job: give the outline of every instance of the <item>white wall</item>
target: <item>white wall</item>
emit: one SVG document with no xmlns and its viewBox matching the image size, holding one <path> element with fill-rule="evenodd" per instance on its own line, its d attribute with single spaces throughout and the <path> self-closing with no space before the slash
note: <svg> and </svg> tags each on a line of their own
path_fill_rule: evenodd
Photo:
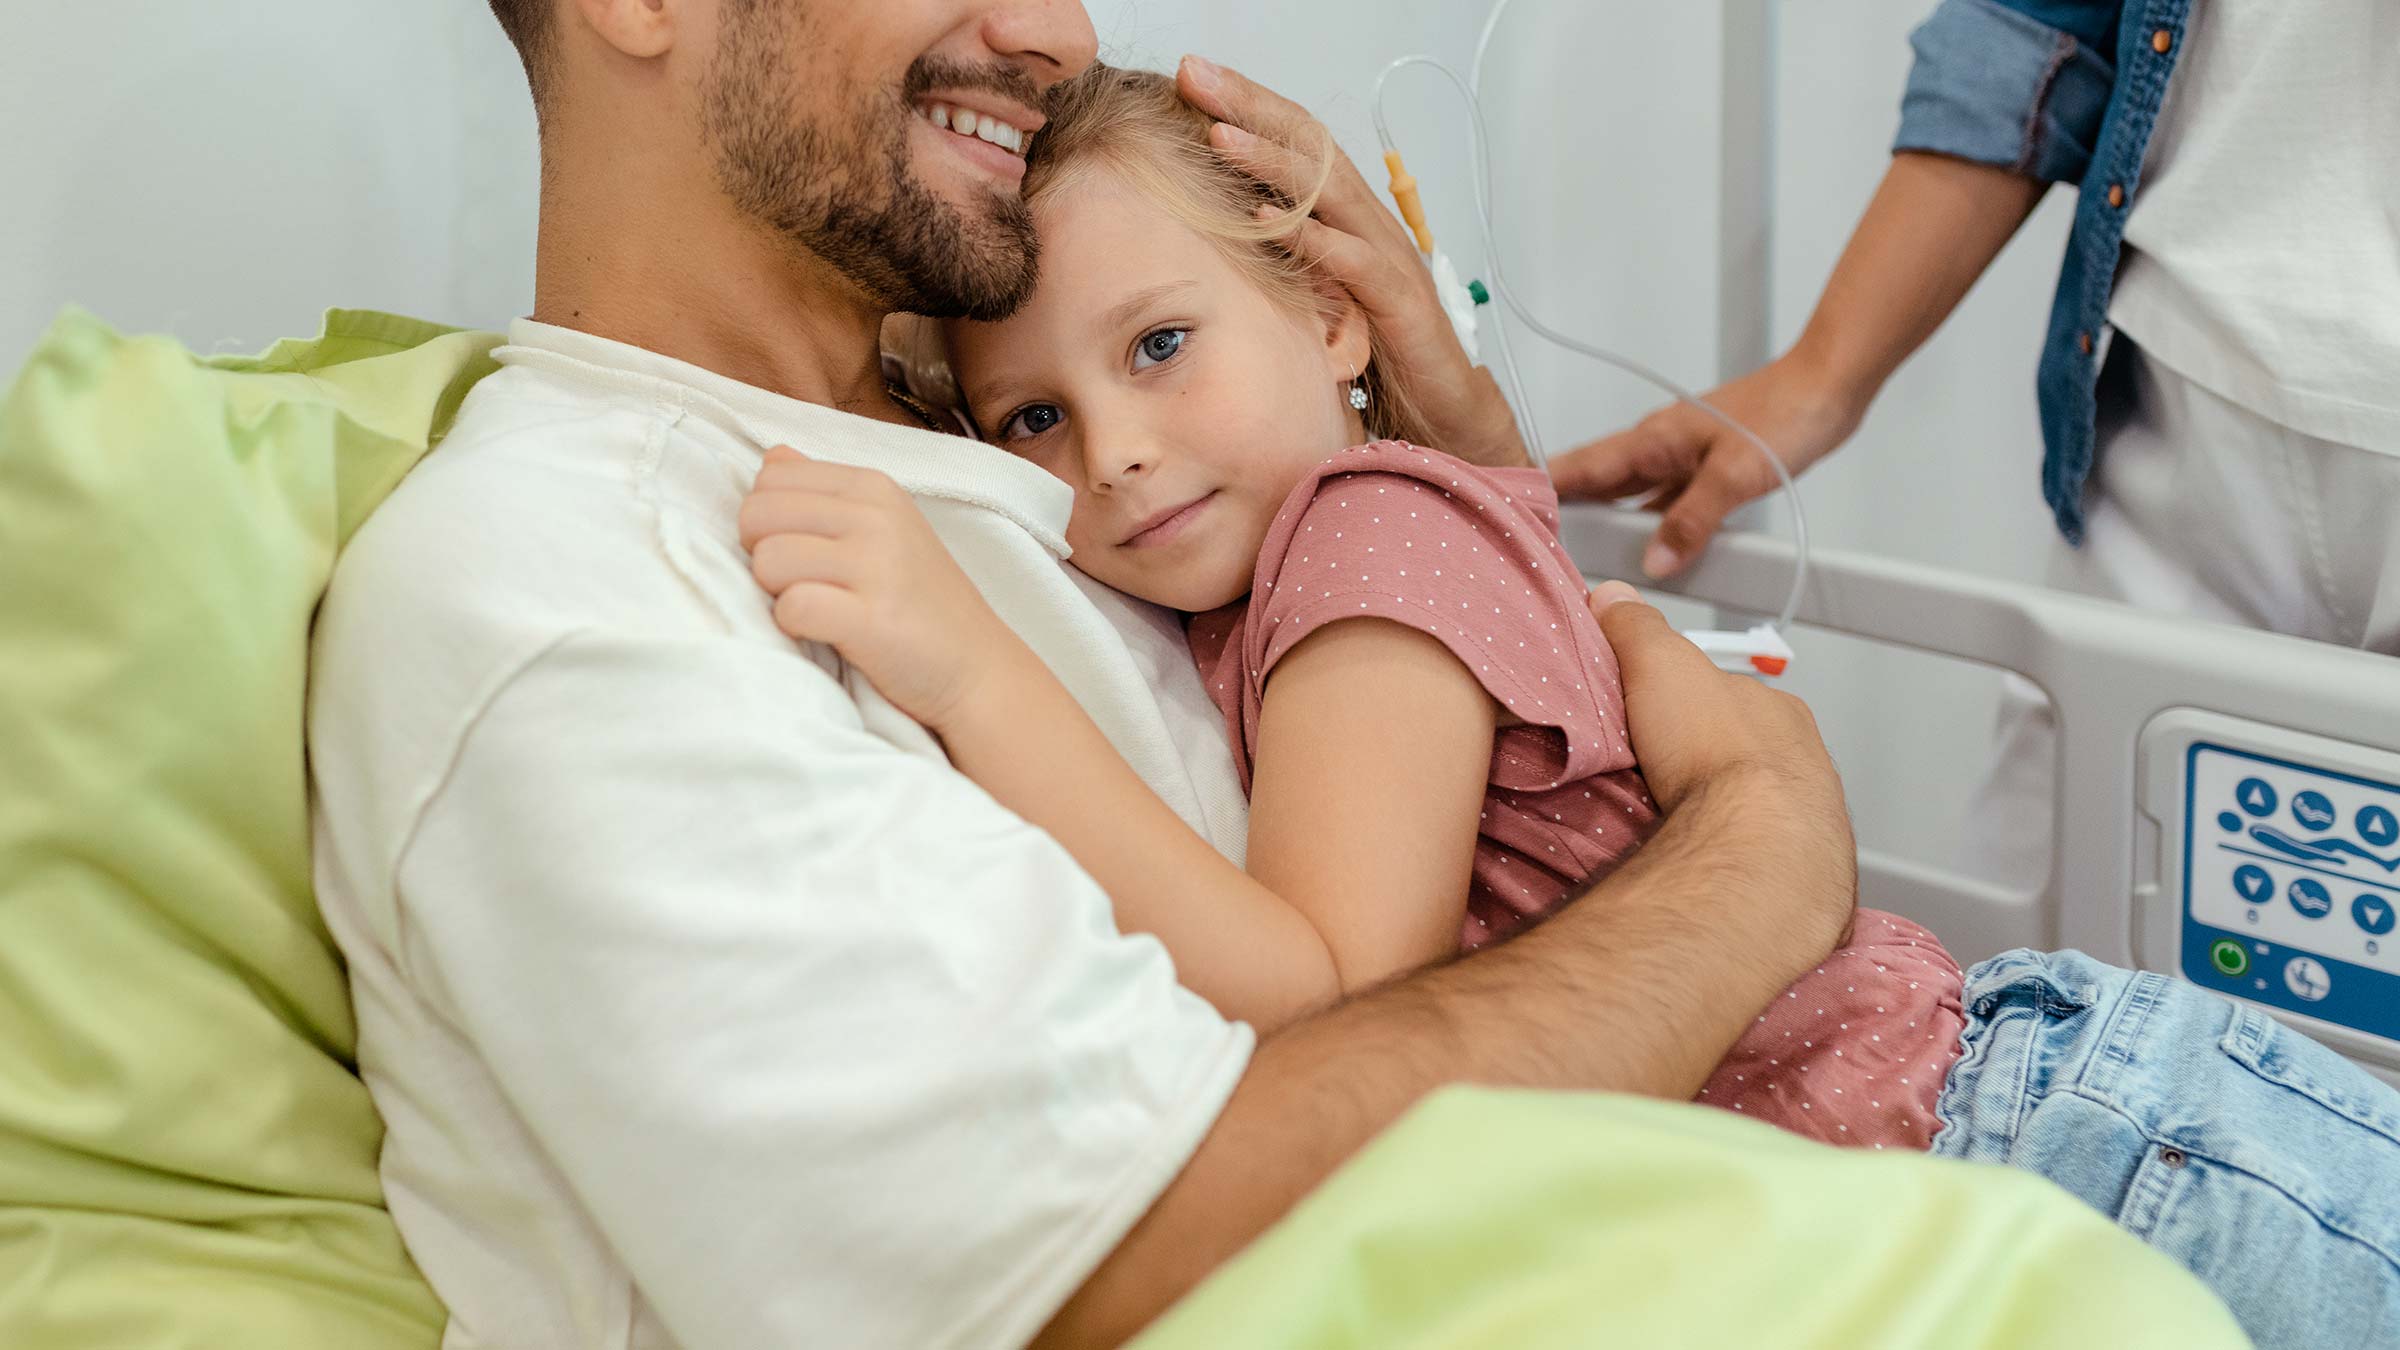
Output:
<svg viewBox="0 0 2400 1350">
<path fill-rule="evenodd" d="M 530 307 L 535 174 L 534 129 L 521 74 L 484 5 L 468 0 L 369 5 L 308 0 L 247 0 L 239 5 L 86 0 L 18 7 L 0 62 L 0 175 L 12 197 L 0 217 L 0 369 L 12 370 L 59 306 L 78 302 L 124 329 L 169 331 L 203 351 L 252 351 L 283 335 L 315 333 L 320 312 L 333 305 L 387 308 L 451 322 L 490 327 Z"/>
<path fill-rule="evenodd" d="M 0 179 L 13 194 L 0 219 L 0 369 L 12 369 L 53 311 L 74 300 L 128 329 L 165 330 L 204 350 L 254 350 L 280 335 L 309 332 L 329 304 L 381 307 L 489 327 L 529 306 L 535 173 L 531 118 L 512 56 L 479 0 L 387 5 L 265 0 L 222 7 L 88 0 L 29 8 L 0 52 Z M 1516 0 L 1486 89 L 1497 158 L 1500 228 L 1512 275 L 1554 321 L 1703 386 L 1718 374 L 1720 4 L 1620 0 Z M 2034 360 L 2067 220 L 2064 198 L 2049 203 L 1953 322 L 1901 375 L 1848 451 L 1805 483 L 1819 541 L 2017 578 L 2034 576 L 2046 536 L 2035 485 Z M 1904 36 L 1931 0 L 1733 0 L 1774 7 L 1781 32 L 1771 94 L 1777 147 L 1771 321 L 1776 344 L 1793 336 L 1884 164 L 1908 57 Z M 1166 68 L 1187 49 L 1233 63 L 1315 108 L 1378 182 L 1366 95 L 1391 56 L 1422 50 L 1464 66 L 1485 11 L 1481 0 L 1090 0 L 1111 58 Z M 1984 743 L 1995 687 L 1988 674 L 1810 639 L 1797 685 L 1816 705 L 1846 771 L 1866 840 L 1940 861 L 1957 849 L 1959 807 Z M 1446 86 L 1420 71 L 1397 86 L 1392 122 L 1426 191 L 1438 234 L 1471 276 L 1484 267 L 1466 207 L 1466 131 Z M 1656 402 L 1629 379 L 1521 342 L 1540 424 L 1555 446 L 1610 430 Z"/>
</svg>

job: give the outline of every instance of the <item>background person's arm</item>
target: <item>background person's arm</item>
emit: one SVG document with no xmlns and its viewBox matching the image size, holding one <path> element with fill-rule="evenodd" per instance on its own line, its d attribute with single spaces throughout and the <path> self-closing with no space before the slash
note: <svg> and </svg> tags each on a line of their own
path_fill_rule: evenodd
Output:
<svg viewBox="0 0 2400 1350">
<path fill-rule="evenodd" d="M 2024 221 L 2050 182 L 2080 182 L 2092 160 L 2116 78 L 2113 63 L 2126 0 L 1943 0 L 1910 39 L 1915 52 L 1890 167 L 1845 250 L 1800 340 L 1777 361 L 1708 393 L 1709 401 L 1756 431 L 1796 474 L 1844 443 L 1893 371 L 1939 327 Z M 1644 558 L 1645 571 L 1661 577 L 1689 565 L 1732 510 L 1779 485 L 1752 445 L 1696 410 L 1676 405 L 1552 463 L 1562 495 L 1616 497 L 1645 493 L 1665 517 Z"/>
<path fill-rule="evenodd" d="M 1838 780 L 1804 704 L 1715 669 L 1650 607 L 1624 600 L 1603 611 L 1602 622 L 1623 669 L 1637 753 L 1667 819 L 1655 838 L 1590 894 L 1518 940 L 1387 986 L 1292 1027 L 1266 1042 L 1205 1142 L 1136 1228 L 1053 1319 L 1042 1345 L 1109 1346 L 1125 1339 L 1275 1221 L 1362 1144 L 1433 1088 L 1452 1083 L 1622 1091 L 1686 1100 L 1767 1001 L 1834 947 L 1855 905 L 1855 856 Z"/>
<path fill-rule="evenodd" d="M 2047 185 L 2010 171 L 1934 154 L 1896 154 L 1800 336 L 1789 351 L 1761 368 L 1703 396 L 1766 440 L 1796 475 L 1847 441 L 1888 378 L 1945 320 L 2031 212 Z M 1700 411 L 1678 402 L 1654 413 L 1635 426 L 1561 456 L 1550 466 L 1561 496 L 1610 498 L 1649 493 L 1665 514 L 1644 559 L 1644 571 L 1657 578 L 1678 571 L 1699 553 L 1732 510 L 1777 488 L 1778 479 L 1752 445 Z"/>
</svg>

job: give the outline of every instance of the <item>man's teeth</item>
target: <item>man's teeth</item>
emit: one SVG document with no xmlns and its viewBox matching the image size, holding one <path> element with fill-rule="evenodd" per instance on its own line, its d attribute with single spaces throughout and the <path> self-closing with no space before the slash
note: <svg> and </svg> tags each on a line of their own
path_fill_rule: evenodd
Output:
<svg viewBox="0 0 2400 1350">
<path fill-rule="evenodd" d="M 966 109 L 934 103 L 919 105 L 919 114 L 937 126 L 960 134 L 971 135 L 1015 153 L 1022 154 L 1029 139 L 1029 135 L 1012 125 Z"/>
</svg>

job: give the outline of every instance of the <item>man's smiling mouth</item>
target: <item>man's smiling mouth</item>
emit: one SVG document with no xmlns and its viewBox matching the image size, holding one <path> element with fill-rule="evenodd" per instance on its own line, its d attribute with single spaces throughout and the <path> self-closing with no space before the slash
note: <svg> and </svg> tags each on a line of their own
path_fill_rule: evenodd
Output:
<svg viewBox="0 0 2400 1350">
<path fill-rule="evenodd" d="M 1022 157 L 1031 143 L 1033 133 L 1003 119 L 959 105 L 930 100 L 915 104 L 914 109 L 917 116 L 944 130 L 978 139 Z"/>
</svg>

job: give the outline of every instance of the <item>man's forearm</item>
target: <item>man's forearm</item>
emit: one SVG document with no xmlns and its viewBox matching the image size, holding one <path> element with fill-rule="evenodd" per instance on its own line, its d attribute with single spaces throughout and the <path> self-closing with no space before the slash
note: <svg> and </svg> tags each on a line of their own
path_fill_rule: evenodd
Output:
<svg viewBox="0 0 2400 1350">
<path fill-rule="evenodd" d="M 1937 154 L 1897 153 L 1840 259 L 1793 353 L 1816 366 L 1851 405 L 1862 410 L 1902 362 L 1937 330 L 2037 205 L 2047 184 L 2002 169 Z"/>
<path fill-rule="evenodd" d="M 1766 1002 L 1832 950 L 1856 875 L 1812 879 L 1783 870 L 1780 842 L 1802 831 L 1847 830 L 1846 820 L 1804 820 L 1764 781 L 1728 781 L 1687 800 L 1626 867 L 1540 928 L 1500 948 L 1402 980 L 1296 1025 L 1265 1043 L 1214 1129 L 1175 1183 L 1044 1333 L 1048 1346 L 1109 1345 L 1126 1338 L 1269 1226 L 1356 1150 L 1425 1094 L 1449 1083 L 1623 1092 L 1689 1098 Z M 1845 895 L 1800 905 L 1788 893 L 1793 886 L 1845 887 Z"/>
</svg>

